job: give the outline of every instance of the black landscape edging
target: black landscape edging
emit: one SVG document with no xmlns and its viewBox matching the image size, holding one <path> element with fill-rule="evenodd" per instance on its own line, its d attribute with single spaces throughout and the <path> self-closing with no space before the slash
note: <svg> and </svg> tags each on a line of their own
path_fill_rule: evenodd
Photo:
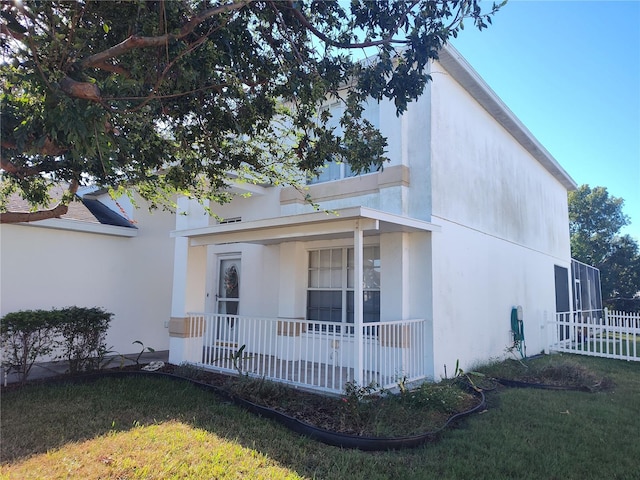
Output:
<svg viewBox="0 0 640 480">
<path fill-rule="evenodd" d="M 320 428 L 294 418 L 273 409 L 256 404 L 240 398 L 235 399 L 237 403 L 253 412 L 275 420 L 289 428 L 290 430 L 326 444 L 343 448 L 356 449 L 368 451 L 382 451 L 409 448 L 413 448 L 433 439 L 453 422 L 465 416 L 469 415 L 486 407 L 485 398 L 483 392 L 477 392 L 481 400 L 479 404 L 469 410 L 455 414 L 448 419 L 442 427 L 436 430 L 417 435 L 402 437 L 369 437 L 338 433 Z"/>
<path fill-rule="evenodd" d="M 545 384 L 529 382 L 520 381 L 508 379 L 500 378 L 494 378 L 497 382 L 506 387 L 519 388 L 528 388 L 549 390 L 562 391 L 579 391 L 592 393 L 592 390 L 585 386 L 568 386 Z"/>
<path fill-rule="evenodd" d="M 136 370 L 134 371 L 119 371 L 101 372 L 72 377 L 57 377 L 51 382 L 63 382 L 83 383 L 107 377 L 143 376 L 148 377 L 158 376 L 174 380 L 187 381 L 197 387 L 214 393 L 251 412 L 276 421 L 295 432 L 326 444 L 338 447 L 368 451 L 381 451 L 410 448 L 416 447 L 430 440 L 434 440 L 441 432 L 455 421 L 486 408 L 484 392 L 473 390 L 473 394 L 481 400 L 476 406 L 466 411 L 460 412 L 449 417 L 443 426 L 433 431 L 417 435 L 401 437 L 369 437 L 338 433 L 320 428 L 294 418 L 276 410 L 256 404 L 231 394 L 219 387 L 185 377 L 163 372 L 149 372 Z"/>
</svg>

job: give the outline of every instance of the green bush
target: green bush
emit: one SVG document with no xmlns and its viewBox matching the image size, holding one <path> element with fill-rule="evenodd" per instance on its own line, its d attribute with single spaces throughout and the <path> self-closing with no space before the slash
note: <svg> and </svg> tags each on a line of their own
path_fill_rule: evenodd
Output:
<svg viewBox="0 0 640 480">
<path fill-rule="evenodd" d="M 37 359 L 49 354 L 53 351 L 56 345 L 56 331 L 57 315 L 55 311 L 29 310 L 10 313 L 4 316 L 0 323 L 0 341 L 2 345 L 2 363 L 7 372 L 14 371 L 18 373 L 20 382 L 24 383 L 33 365 Z"/>
<path fill-rule="evenodd" d="M 2 365 L 8 371 L 17 371 L 21 383 L 25 382 L 34 363 L 58 349 L 60 353 L 54 358 L 63 358 L 69 362 L 69 373 L 75 373 L 97 369 L 107 352 L 105 340 L 112 314 L 98 308 L 89 308 L 69 307 L 64 309 L 40 310 L 29 310 L 9 313 L 0 320 L 0 342 L 2 346 Z"/>
<path fill-rule="evenodd" d="M 113 314 L 106 312 L 99 308 L 88 308 L 70 307 L 58 311 L 58 321 L 57 330 L 62 338 L 60 344 L 62 351 L 58 358 L 65 358 L 69 363 L 69 373 L 73 374 L 98 369 L 105 355 L 108 351 L 106 345 L 106 335 Z"/>
</svg>

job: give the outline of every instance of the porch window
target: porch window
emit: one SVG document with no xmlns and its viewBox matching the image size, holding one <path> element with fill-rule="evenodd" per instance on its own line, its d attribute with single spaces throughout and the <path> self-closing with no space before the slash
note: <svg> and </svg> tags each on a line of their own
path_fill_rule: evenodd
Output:
<svg viewBox="0 0 640 480">
<path fill-rule="evenodd" d="M 309 251 L 308 291 L 307 300 L 307 319 L 312 321 L 344 323 L 354 323 L 354 248 L 334 248 Z M 365 246 L 363 250 L 363 322 L 380 322 L 380 251 L 379 246 Z"/>
</svg>

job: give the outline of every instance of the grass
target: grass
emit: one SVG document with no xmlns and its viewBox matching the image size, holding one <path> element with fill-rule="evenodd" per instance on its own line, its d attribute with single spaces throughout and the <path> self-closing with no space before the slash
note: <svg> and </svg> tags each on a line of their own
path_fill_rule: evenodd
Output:
<svg viewBox="0 0 640 480">
<path fill-rule="evenodd" d="M 640 363 L 562 355 L 598 377 L 607 376 L 616 387 L 595 393 L 517 389 L 505 389 L 489 394 L 487 412 L 469 418 L 441 436 L 440 441 L 411 450 L 373 453 L 343 450 L 307 440 L 270 421 L 252 415 L 190 385 L 152 378 L 106 379 L 87 385 L 32 386 L 19 390 L 3 392 L 1 424 L 1 479 L 107 478 L 112 479 L 219 478 L 422 479 L 640 479 L 638 461 L 640 454 Z M 557 357 L 540 359 L 540 363 L 556 361 Z"/>
</svg>

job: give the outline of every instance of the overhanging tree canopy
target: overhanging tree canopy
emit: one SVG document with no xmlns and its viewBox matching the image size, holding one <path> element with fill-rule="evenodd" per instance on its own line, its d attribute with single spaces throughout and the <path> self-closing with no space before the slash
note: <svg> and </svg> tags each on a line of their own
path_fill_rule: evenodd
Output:
<svg viewBox="0 0 640 480">
<path fill-rule="evenodd" d="M 361 114 L 365 98 L 394 100 L 398 115 L 417 98 L 430 78 L 426 67 L 450 36 L 456 36 L 467 18 L 483 30 L 499 6 L 482 13 L 477 0 L 424 0 L 328 2 L 318 1 L 185 0 L 163 1 L 41 1 L 2 1 L 0 26 L 1 70 L 2 182 L 0 208 L 5 211 L 7 197 L 17 191 L 37 209 L 49 205 L 48 188 L 55 183 L 69 184 L 69 190 L 57 207 L 30 214 L 3 212 L 2 222 L 30 221 L 63 215 L 79 185 L 89 182 L 116 189 L 134 187 L 152 206 L 165 205 L 171 194 L 181 192 L 203 200 L 228 201 L 229 172 L 247 181 L 279 183 L 293 182 L 292 172 L 314 172 L 331 158 L 342 158 L 356 173 L 383 166 L 386 141 Z M 341 139 L 327 126 L 328 114 L 318 108 L 330 96 L 345 102 Z M 357 60 L 374 52 L 374 61 L 362 62 Z"/>
</svg>

